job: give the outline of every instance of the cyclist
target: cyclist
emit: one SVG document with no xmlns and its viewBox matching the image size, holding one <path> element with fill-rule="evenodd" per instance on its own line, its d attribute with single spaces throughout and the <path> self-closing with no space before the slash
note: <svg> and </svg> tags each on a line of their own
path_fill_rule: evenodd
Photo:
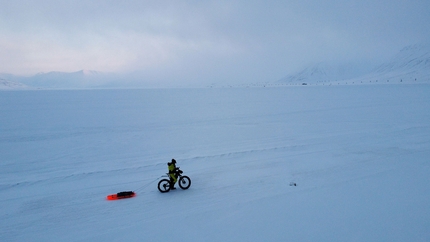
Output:
<svg viewBox="0 0 430 242">
<path fill-rule="evenodd" d="M 172 159 L 171 162 L 167 162 L 170 179 L 171 187 L 172 190 L 177 189 L 174 186 L 177 181 L 178 176 L 177 171 L 178 173 L 178 168 L 176 168 L 176 160 L 174 159 Z"/>
</svg>

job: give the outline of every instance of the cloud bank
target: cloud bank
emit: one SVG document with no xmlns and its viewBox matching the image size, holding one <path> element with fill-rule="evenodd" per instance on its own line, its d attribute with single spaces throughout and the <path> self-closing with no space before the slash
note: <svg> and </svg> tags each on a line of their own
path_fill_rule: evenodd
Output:
<svg viewBox="0 0 430 242">
<path fill-rule="evenodd" d="M 338 0 L 320 1 L 312 0 L 290 1 L 97 1 L 92 1 L 12 1 L 0 0 L 0 71 L 20 75 L 32 75 L 39 72 L 60 71 L 73 71 L 88 69 L 106 72 L 126 73 L 143 81 L 191 83 L 202 82 L 252 82 L 276 80 L 311 63 L 324 61 L 377 63 L 394 54 L 403 46 L 425 40 L 430 38 L 430 1 L 387 0 L 375 1 L 342 1 Z"/>
</svg>

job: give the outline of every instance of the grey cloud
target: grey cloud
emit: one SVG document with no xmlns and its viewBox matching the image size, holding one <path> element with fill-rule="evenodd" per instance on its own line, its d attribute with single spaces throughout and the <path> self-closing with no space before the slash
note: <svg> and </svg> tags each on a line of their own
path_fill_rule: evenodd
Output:
<svg viewBox="0 0 430 242">
<path fill-rule="evenodd" d="M 138 73 L 144 79 L 191 81 L 213 81 L 222 80 L 261 81 L 276 80 L 311 63 L 328 60 L 341 62 L 354 61 L 378 62 L 397 52 L 401 47 L 430 38 L 430 1 L 387 0 L 375 1 L 342 1 L 338 0 L 320 1 L 312 0 L 290 1 L 100 1 L 0 1 L 0 26 L 1 30 L 0 53 L 8 53 L 0 58 L 1 72 L 26 73 L 44 71 L 75 71 L 81 69 L 91 69 Z"/>
</svg>

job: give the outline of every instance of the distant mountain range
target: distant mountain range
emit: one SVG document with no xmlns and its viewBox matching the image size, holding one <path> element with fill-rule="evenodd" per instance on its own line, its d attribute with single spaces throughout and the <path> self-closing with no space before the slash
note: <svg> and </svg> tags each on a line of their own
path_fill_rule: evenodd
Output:
<svg viewBox="0 0 430 242">
<path fill-rule="evenodd" d="M 324 84 L 384 82 L 426 82 L 430 83 L 430 44 L 425 43 L 408 46 L 399 51 L 399 53 L 389 60 L 377 67 L 373 69 L 366 65 L 354 63 L 338 64 L 324 62 L 316 64 L 294 74 L 285 77 L 275 82 L 282 85 L 289 84 L 295 85 L 300 84 Z M 9 74 L 0 74 L 0 89 L 77 89 L 100 88 L 122 88 L 143 87 L 143 85 L 138 79 L 128 76 L 111 73 L 107 73 L 90 70 L 82 70 L 75 72 L 56 72 L 40 73 L 29 77 L 17 76 Z"/>
<path fill-rule="evenodd" d="M 303 70 L 292 75 L 286 76 L 277 82 L 283 83 L 296 84 L 307 83 L 305 84 L 314 83 L 325 83 L 350 79 L 361 75 L 368 72 L 371 68 L 368 66 L 363 66 L 362 64 L 352 63 L 348 63 L 340 65 L 338 64 L 326 62 L 322 62 L 315 64 L 308 67 Z"/>
<path fill-rule="evenodd" d="M 81 70 L 76 72 L 57 72 L 39 73 L 33 76 L 28 77 L 18 76 L 7 74 L 0 74 L 0 78 L 6 81 L 16 83 L 21 83 L 23 87 L 30 88 L 62 89 L 81 88 L 93 88 L 102 87 L 108 85 L 117 76 L 114 74 L 104 73 L 91 70 Z"/>
<path fill-rule="evenodd" d="M 375 82 L 406 82 L 417 81 L 430 83 L 430 45 L 426 43 L 408 46 L 399 51 L 399 53 L 389 60 L 377 67 L 372 69 L 370 68 L 352 64 L 337 65 L 326 63 L 319 63 L 294 74 L 285 77 L 277 81 L 277 83 L 288 84 L 318 84 L 342 82 L 356 83 Z"/>
<path fill-rule="evenodd" d="M 28 89 L 29 87 L 21 83 L 7 80 L 2 78 L 0 78 L 0 90 L 5 90 L 22 89 Z"/>
<path fill-rule="evenodd" d="M 357 78 L 357 80 L 364 80 L 375 81 L 377 80 L 385 82 L 390 81 L 394 82 L 403 81 L 419 81 L 430 82 L 430 45 L 422 44 L 416 44 L 404 48 L 396 55 L 391 59 L 378 67 L 368 74 L 362 77 Z"/>
</svg>

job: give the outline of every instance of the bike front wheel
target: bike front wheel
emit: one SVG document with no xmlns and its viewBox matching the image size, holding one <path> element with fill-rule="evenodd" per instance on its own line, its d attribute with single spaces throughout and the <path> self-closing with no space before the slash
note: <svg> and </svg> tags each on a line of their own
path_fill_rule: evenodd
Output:
<svg viewBox="0 0 430 242">
<path fill-rule="evenodd" d="M 191 179 L 187 176 L 182 176 L 179 180 L 178 182 L 180 187 L 184 190 L 188 189 L 190 187 L 191 183 Z"/>
<path fill-rule="evenodd" d="M 163 179 L 159 181 L 158 185 L 158 189 L 161 193 L 165 193 L 170 191 L 171 187 L 170 182 L 171 181 L 167 179 Z"/>
</svg>

